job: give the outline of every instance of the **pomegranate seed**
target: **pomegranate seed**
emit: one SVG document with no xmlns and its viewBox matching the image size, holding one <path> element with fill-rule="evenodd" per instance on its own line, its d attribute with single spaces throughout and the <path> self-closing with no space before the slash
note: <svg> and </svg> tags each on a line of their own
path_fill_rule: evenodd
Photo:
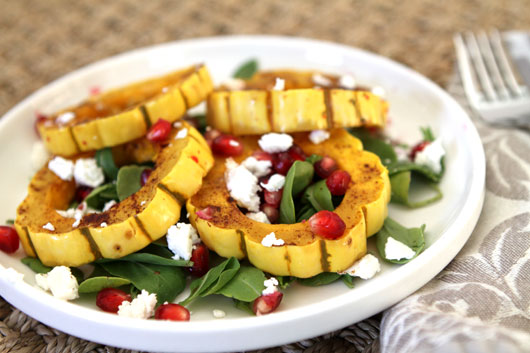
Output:
<svg viewBox="0 0 530 353">
<path fill-rule="evenodd" d="M 323 210 L 318 212 L 309 218 L 308 222 L 312 232 L 325 238 L 333 240 L 343 235 L 346 227 L 344 221 L 335 213 L 327 210 Z"/>
<path fill-rule="evenodd" d="M 317 175 L 323 179 L 325 179 L 329 177 L 334 171 L 338 169 L 338 166 L 335 160 L 327 156 L 325 156 L 320 160 L 314 163 L 314 169 Z"/>
<path fill-rule="evenodd" d="M 220 135 L 213 140 L 211 148 L 213 153 L 217 155 L 227 157 L 240 155 L 243 151 L 243 146 L 239 140 L 233 136 L 229 135 Z"/>
<path fill-rule="evenodd" d="M 274 292 L 266 295 L 262 295 L 256 299 L 253 303 L 253 309 L 254 313 L 258 316 L 268 314 L 272 312 L 279 306 L 283 296 L 283 293 L 279 291 Z"/>
<path fill-rule="evenodd" d="M 259 161 L 269 161 L 273 164 L 276 159 L 276 155 L 260 150 L 256 151 L 251 155 Z"/>
<path fill-rule="evenodd" d="M 152 169 L 148 168 L 146 169 L 144 169 L 141 174 L 141 186 L 144 186 L 147 182 L 150 176 L 153 171 Z"/>
<path fill-rule="evenodd" d="M 279 218 L 279 212 L 278 208 L 275 207 L 268 204 L 262 204 L 260 208 L 260 210 L 266 214 L 268 219 L 269 219 L 269 222 L 273 224 L 277 222 Z"/>
<path fill-rule="evenodd" d="M 215 129 L 210 129 L 212 130 L 209 130 L 204 133 L 204 137 L 211 149 L 212 147 L 213 140 L 221 135 L 221 133 L 220 131 Z"/>
<path fill-rule="evenodd" d="M 214 207 L 210 206 L 207 207 L 201 210 L 197 210 L 196 213 L 197 217 L 208 221 L 208 220 L 212 220 L 213 218 Z"/>
<path fill-rule="evenodd" d="M 161 305 L 156 309 L 155 314 L 155 319 L 160 320 L 183 321 L 190 321 L 190 313 L 188 309 L 181 305 L 173 303 L 167 303 Z"/>
<path fill-rule="evenodd" d="M 326 184 L 332 195 L 339 196 L 344 195 L 346 191 L 351 180 L 351 178 L 348 172 L 340 170 L 335 170 L 326 180 Z"/>
<path fill-rule="evenodd" d="M 96 305 L 104 311 L 113 313 L 117 313 L 119 307 L 123 301 L 131 301 L 131 296 L 127 293 L 119 289 L 113 288 L 104 288 L 98 292 L 96 299 Z"/>
<path fill-rule="evenodd" d="M 146 136 L 149 141 L 156 142 L 161 142 L 167 139 L 168 138 L 171 131 L 171 123 L 163 119 L 159 119 L 155 124 L 151 126 L 151 127 L 147 133 L 147 136 Z"/>
<path fill-rule="evenodd" d="M 86 186 L 79 186 L 76 190 L 74 199 L 79 203 L 83 202 L 90 193 L 92 192 L 93 188 Z"/>
<path fill-rule="evenodd" d="M 305 161 L 307 157 L 307 156 L 303 151 L 299 145 L 293 144 L 289 149 L 287 152 L 291 155 L 291 157 L 295 160 Z"/>
<path fill-rule="evenodd" d="M 417 153 L 422 151 L 432 142 L 428 141 L 422 141 L 413 147 L 411 151 L 409 157 L 413 162 Z"/>
<path fill-rule="evenodd" d="M 272 191 L 264 190 L 264 197 L 265 203 L 276 208 L 278 208 L 281 202 L 283 191 L 283 189 L 276 191 Z"/>
<path fill-rule="evenodd" d="M 278 153 L 277 158 L 274 162 L 273 165 L 274 170 L 279 174 L 286 175 L 289 170 L 294 162 L 295 161 L 293 157 L 287 152 L 280 152 L 282 153 Z"/>
<path fill-rule="evenodd" d="M 19 247 L 19 237 L 17 233 L 13 227 L 7 226 L 0 226 L 0 250 L 6 253 L 10 254 L 15 252 Z"/>
<path fill-rule="evenodd" d="M 191 260 L 193 262 L 193 266 L 188 269 L 193 276 L 200 277 L 207 273 L 209 269 L 209 249 L 203 244 L 201 243 L 196 245 L 195 249 L 192 251 Z"/>
</svg>

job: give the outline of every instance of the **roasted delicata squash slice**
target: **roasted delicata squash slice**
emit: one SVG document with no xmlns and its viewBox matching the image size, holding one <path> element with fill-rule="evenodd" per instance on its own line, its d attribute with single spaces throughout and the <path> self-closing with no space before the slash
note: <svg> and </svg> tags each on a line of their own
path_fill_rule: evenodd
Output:
<svg viewBox="0 0 530 353">
<path fill-rule="evenodd" d="M 388 107 L 387 102 L 367 89 L 355 88 L 351 82 L 343 82 L 340 77 L 313 72 L 283 71 L 267 71 L 258 73 L 235 90 L 223 85 L 208 97 L 208 110 L 207 114 L 208 124 L 224 133 L 239 135 L 263 134 L 269 132 L 296 132 L 347 127 L 383 127 L 386 122 Z M 283 87 L 277 87 L 278 79 L 283 80 Z"/>
<path fill-rule="evenodd" d="M 226 257 L 234 256 L 240 259 L 247 257 L 254 266 L 275 275 L 290 275 L 303 278 L 310 277 L 325 271 L 334 272 L 345 270 L 366 253 L 366 237 L 375 233 L 381 228 L 387 215 L 387 204 L 390 198 L 390 186 L 387 170 L 376 155 L 363 150 L 361 142 L 343 129 L 334 129 L 329 139 L 317 145 L 310 142 L 307 133 L 298 133 L 293 135 L 295 141 L 308 155 L 313 154 L 327 155 L 336 160 L 340 168 L 350 173 L 352 180 L 342 202 L 334 211 L 346 223 L 346 229 L 343 235 L 335 240 L 327 240 L 311 232 L 308 222 L 292 224 L 267 224 L 254 221 L 243 214 L 228 192 L 224 175 L 226 169 L 224 159 L 219 158 L 206 178 L 200 191 L 187 201 L 187 209 L 190 214 L 190 221 L 197 229 L 203 242 L 220 255 Z M 241 138 L 244 145 L 244 154 L 236 160 L 242 161 L 258 148 L 257 137 L 247 136 Z M 286 245 L 269 247 L 262 245 L 263 238 L 271 232 L 284 241 Z M 207 220 L 198 217 L 196 211 L 208 208 L 213 211 L 211 219 Z"/>
<path fill-rule="evenodd" d="M 42 119 L 37 122 L 37 128 L 47 149 L 54 154 L 65 156 L 72 156 L 81 152 L 95 150 L 106 147 L 119 145 L 141 137 L 145 134 L 151 125 L 157 122 L 159 118 L 172 122 L 183 117 L 187 110 L 204 100 L 213 88 L 212 82 L 207 68 L 202 65 L 198 65 L 174 72 L 164 76 L 133 84 L 91 97 L 77 106 L 66 109 L 46 119 Z"/>
<path fill-rule="evenodd" d="M 140 190 L 105 212 L 86 214 L 77 227 L 73 227 L 74 219 L 61 217 L 55 210 L 65 210 L 75 194 L 75 182 L 64 181 L 46 167 L 42 168 L 32 179 L 28 189 L 28 195 L 18 208 L 15 226 L 25 250 L 29 256 L 38 257 L 45 265 L 52 266 L 60 265 L 76 266 L 93 261 L 99 258 L 119 258 L 138 250 L 166 234 L 168 228 L 179 220 L 182 205 L 185 201 L 201 188 L 203 178 L 213 165 L 214 160 L 207 144 L 199 132 L 184 122 L 181 127 L 187 129 L 187 136 L 174 140 L 175 130 L 166 146 L 161 146 L 154 159 L 155 167 L 147 182 Z"/>
</svg>

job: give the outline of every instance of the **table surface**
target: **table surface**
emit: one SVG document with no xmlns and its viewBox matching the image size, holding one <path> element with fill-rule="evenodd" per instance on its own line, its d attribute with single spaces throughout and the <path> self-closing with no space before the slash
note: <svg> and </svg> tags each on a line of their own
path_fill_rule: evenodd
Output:
<svg viewBox="0 0 530 353">
<path fill-rule="evenodd" d="M 106 57 L 135 48 L 176 40 L 218 35 L 243 34 L 270 34 L 296 36 L 327 40 L 357 47 L 386 56 L 413 68 L 442 86 L 446 85 L 453 72 L 455 60 L 451 36 L 456 32 L 497 28 L 501 30 L 530 29 L 530 0 L 437 1 L 433 0 L 391 1 L 380 0 L 364 1 L 341 0 L 329 1 L 296 0 L 287 2 L 280 0 L 258 1 L 226 0 L 221 2 L 205 1 L 106 1 L 76 2 L 64 0 L 39 1 L 35 0 L 3 1 L 0 20 L 0 116 L 37 89 L 73 70 Z M 77 345 L 83 351 L 97 350 L 99 346 L 68 337 L 24 317 L 0 299 L 0 351 L 21 352 L 30 345 L 58 353 L 68 346 Z M 341 335 L 327 336 L 282 348 L 294 351 L 334 351 L 340 347 L 353 352 L 369 349 L 376 350 L 373 336 L 377 334 L 377 317 L 364 326 L 369 338 L 361 339 L 362 335 L 352 334 L 358 326 L 345 329 Z M 266 351 L 282 351 L 278 348 Z"/>
</svg>

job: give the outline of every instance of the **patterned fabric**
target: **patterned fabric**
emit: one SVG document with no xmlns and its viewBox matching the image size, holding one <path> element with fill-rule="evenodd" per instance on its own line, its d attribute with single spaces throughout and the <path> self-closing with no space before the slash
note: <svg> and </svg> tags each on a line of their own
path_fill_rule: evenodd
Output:
<svg viewBox="0 0 530 353">
<path fill-rule="evenodd" d="M 486 175 L 486 196 L 483 210 L 469 241 L 456 258 L 433 280 L 407 299 L 385 312 L 381 325 L 381 353 L 430 352 L 530 352 L 530 132 L 522 130 L 497 128 L 486 125 L 472 113 L 472 119 L 477 127 L 484 146 L 487 164 Z M 460 81 L 455 78 L 449 87 L 449 91 L 465 108 L 467 103 Z"/>
</svg>

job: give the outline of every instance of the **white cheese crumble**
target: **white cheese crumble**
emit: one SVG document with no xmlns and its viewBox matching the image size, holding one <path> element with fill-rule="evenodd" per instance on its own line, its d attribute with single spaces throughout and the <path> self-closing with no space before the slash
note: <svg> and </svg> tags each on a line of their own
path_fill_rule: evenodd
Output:
<svg viewBox="0 0 530 353">
<path fill-rule="evenodd" d="M 42 226 L 43 229 L 46 229 L 50 231 L 55 231 L 55 228 L 52 223 L 49 222 Z"/>
<path fill-rule="evenodd" d="M 232 91 L 243 90 L 245 87 L 245 81 L 240 79 L 234 78 L 228 78 L 228 79 L 222 82 L 222 85 Z"/>
<path fill-rule="evenodd" d="M 106 222 L 102 222 L 100 225 L 100 227 L 104 228 L 108 226 Z"/>
<path fill-rule="evenodd" d="M 65 124 L 75 118 L 75 113 L 71 112 L 65 112 L 61 114 L 56 118 L 56 122 L 57 122 L 60 124 Z"/>
<path fill-rule="evenodd" d="M 276 238 L 276 236 L 274 232 L 271 232 L 262 239 L 261 244 L 266 247 L 279 246 L 281 246 L 285 244 L 284 240 L 282 239 Z"/>
<path fill-rule="evenodd" d="M 271 171 L 272 164 L 271 161 L 265 160 L 257 160 L 255 157 L 251 156 L 247 158 L 241 163 L 241 164 L 253 174 L 257 177 L 259 178 L 268 175 Z"/>
<path fill-rule="evenodd" d="M 259 212 L 260 199 L 257 193 L 261 190 L 259 186 L 257 177 L 242 165 L 238 165 L 231 157 L 226 160 L 226 170 L 225 174 L 226 184 L 231 196 L 237 203 L 240 207 L 244 207 L 250 211 L 255 212 Z"/>
<path fill-rule="evenodd" d="M 38 141 L 33 144 L 30 160 L 31 158 L 31 164 L 32 168 L 35 172 L 42 168 L 46 163 L 48 160 L 50 156 L 44 145 L 41 141 Z"/>
<path fill-rule="evenodd" d="M 48 168 L 57 175 L 60 179 L 67 181 L 71 181 L 74 174 L 74 163 L 70 160 L 65 159 L 61 157 L 57 156 L 48 162 Z"/>
<path fill-rule="evenodd" d="M 375 95 L 379 96 L 380 97 L 385 97 L 386 93 L 384 89 L 383 88 L 379 86 L 376 86 L 372 88 L 371 92 Z"/>
<path fill-rule="evenodd" d="M 414 161 L 415 163 L 427 166 L 429 168 L 436 173 L 440 173 L 442 168 L 441 163 L 441 158 L 445 155 L 445 151 L 441 143 L 441 141 L 439 138 L 427 145 L 423 150 L 416 153 Z"/>
<path fill-rule="evenodd" d="M 45 274 L 36 274 L 35 279 L 38 286 L 47 291 L 50 290 L 54 297 L 63 300 L 72 300 L 78 298 L 78 284 L 76 279 L 72 274 L 70 268 L 65 266 L 56 266 L 49 272 Z"/>
<path fill-rule="evenodd" d="M 270 133 L 262 135 L 258 143 L 262 150 L 269 153 L 275 153 L 287 151 L 293 144 L 293 139 L 290 135 L 281 133 Z"/>
<path fill-rule="evenodd" d="M 81 207 L 66 209 L 68 210 L 56 210 L 57 213 L 63 217 L 68 218 L 74 218 L 75 220 L 73 224 L 72 225 L 73 229 L 79 226 L 81 220 L 85 214 L 89 213 L 89 208 L 85 205 L 87 204 L 83 202 L 82 206 Z"/>
<path fill-rule="evenodd" d="M 143 206 L 147 203 L 146 202 L 145 200 L 143 201 L 141 201 L 140 205 Z"/>
<path fill-rule="evenodd" d="M 348 274 L 352 276 L 359 277 L 366 280 L 371 278 L 375 276 L 375 274 L 379 272 L 381 268 L 379 261 L 376 257 L 370 254 L 367 254 L 362 258 L 354 263 L 351 267 L 342 272 Z"/>
<path fill-rule="evenodd" d="M 285 89 L 285 80 L 284 80 L 280 78 L 276 78 L 274 88 L 273 86 L 273 90 L 280 91 L 281 91 Z"/>
<path fill-rule="evenodd" d="M 180 222 L 175 225 L 172 225 L 168 230 L 166 237 L 169 249 L 175 254 L 173 257 L 175 259 L 180 259 L 189 260 L 191 257 L 193 249 L 193 245 L 200 242 L 196 229 L 190 224 Z"/>
<path fill-rule="evenodd" d="M 105 178 L 104 177 L 103 169 L 98 166 L 96 160 L 93 158 L 81 158 L 76 161 L 74 168 L 74 178 L 78 184 L 87 186 L 95 188 L 103 184 Z"/>
<path fill-rule="evenodd" d="M 314 130 L 310 132 L 309 137 L 310 141 L 314 144 L 319 144 L 328 139 L 329 139 L 330 135 L 330 132 L 326 130 Z"/>
<path fill-rule="evenodd" d="M 186 128 L 182 128 L 184 129 L 179 130 L 175 136 L 174 140 L 175 139 L 181 139 L 185 138 L 188 134 L 188 129 Z"/>
<path fill-rule="evenodd" d="M 175 128 L 179 128 L 182 127 L 182 122 L 180 121 L 176 121 L 173 123 L 173 127 Z"/>
<path fill-rule="evenodd" d="M 315 74 L 313 74 L 312 79 L 315 84 L 319 86 L 327 86 L 331 85 L 331 80 L 321 74 L 317 73 Z"/>
<path fill-rule="evenodd" d="M 268 295 L 272 294 L 278 290 L 277 287 L 279 284 L 278 280 L 274 277 L 272 277 L 264 281 L 265 290 L 264 288 L 261 295 Z"/>
<path fill-rule="evenodd" d="M 356 87 L 356 83 L 354 77 L 351 75 L 345 74 L 347 75 L 342 75 L 339 79 L 339 83 L 340 87 L 347 89 L 353 89 Z"/>
<path fill-rule="evenodd" d="M 387 259 L 392 260 L 410 259 L 415 256 L 415 252 L 409 247 L 405 244 L 397 240 L 392 237 L 388 237 L 385 246 L 385 255 Z"/>
<path fill-rule="evenodd" d="M 273 174 L 269 179 L 267 183 L 266 184 L 262 182 L 262 183 L 259 184 L 268 191 L 271 192 L 279 191 L 280 190 L 284 187 L 285 183 L 285 178 L 283 175 L 279 174 Z"/>
<path fill-rule="evenodd" d="M 223 310 L 218 309 L 214 309 L 212 312 L 213 316 L 218 319 L 223 318 L 227 315 L 226 314 Z"/>
<path fill-rule="evenodd" d="M 24 274 L 21 273 L 11 267 L 3 269 L 0 273 L 0 276 L 4 278 L 9 282 L 14 284 L 23 280 Z"/>
<path fill-rule="evenodd" d="M 118 308 L 118 315 L 123 317 L 134 318 L 147 319 L 153 316 L 155 311 L 155 307 L 157 302 L 156 293 L 149 294 L 146 290 L 142 290 L 142 292 L 131 302 L 127 301 L 123 301 L 121 305 Z"/>
<path fill-rule="evenodd" d="M 267 216 L 264 212 L 260 211 L 258 212 L 249 212 L 245 215 L 249 218 L 253 220 L 258 222 L 270 224 L 270 222 Z"/>
<path fill-rule="evenodd" d="M 102 212 L 106 212 L 107 211 L 115 205 L 118 203 L 114 200 L 109 200 L 109 201 L 105 203 L 103 207 Z"/>
</svg>

